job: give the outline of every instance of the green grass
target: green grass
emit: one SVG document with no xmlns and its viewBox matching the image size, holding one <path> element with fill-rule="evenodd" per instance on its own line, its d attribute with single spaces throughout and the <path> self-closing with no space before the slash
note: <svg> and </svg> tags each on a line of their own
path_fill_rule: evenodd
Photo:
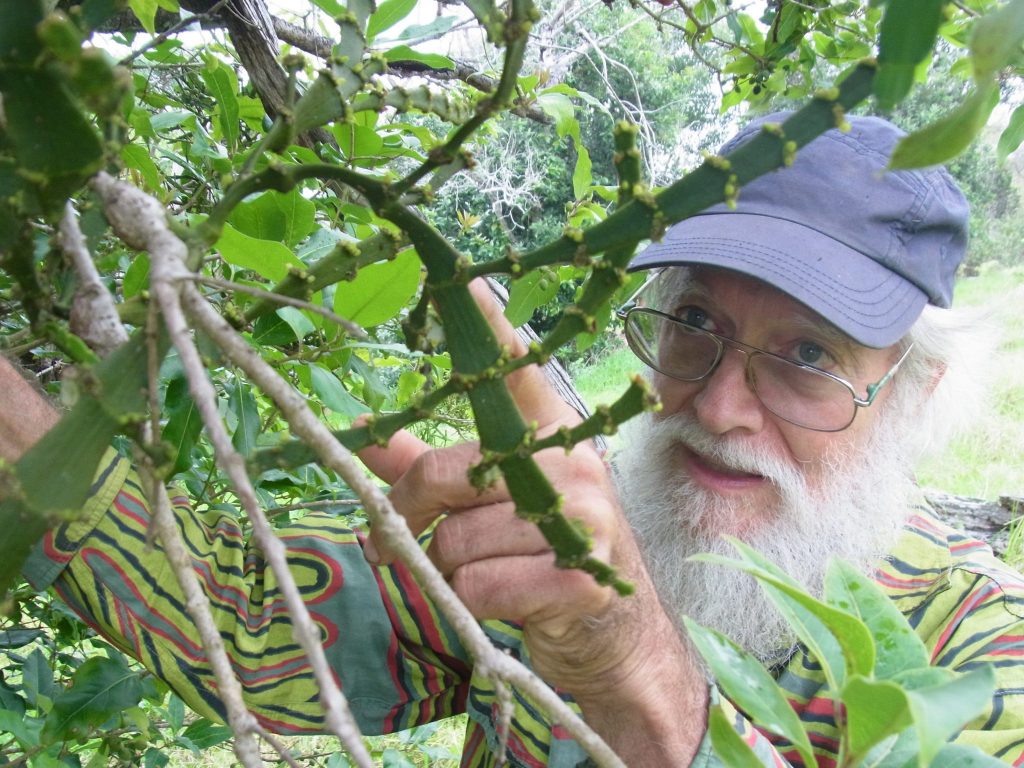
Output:
<svg viewBox="0 0 1024 768">
<path fill-rule="evenodd" d="M 976 277 L 960 278 L 955 297 L 956 306 L 987 306 L 993 310 L 995 324 L 1002 329 L 1003 337 L 994 366 L 991 406 L 971 430 L 952 442 L 945 452 L 928 460 L 918 469 L 920 485 L 955 494 L 996 500 L 1000 495 L 1024 495 L 1024 376 L 1024 279 L 1024 268 L 1010 269 L 991 269 Z M 642 366 L 623 343 L 610 345 L 610 351 L 595 364 L 573 368 L 572 373 L 578 390 L 589 407 L 611 402 L 626 389 L 630 375 L 641 370 Z"/>
</svg>

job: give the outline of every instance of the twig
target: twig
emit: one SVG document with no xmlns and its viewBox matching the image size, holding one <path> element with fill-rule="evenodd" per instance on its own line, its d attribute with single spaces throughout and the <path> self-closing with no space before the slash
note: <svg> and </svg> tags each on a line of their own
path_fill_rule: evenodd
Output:
<svg viewBox="0 0 1024 768">
<path fill-rule="evenodd" d="M 320 458 L 322 464 L 336 472 L 362 500 L 377 535 L 403 559 L 418 582 L 445 616 L 474 659 L 477 671 L 492 680 L 502 680 L 521 689 L 558 722 L 565 726 L 600 768 L 624 768 L 624 764 L 593 730 L 542 680 L 520 663 L 495 647 L 446 581 L 433 565 L 410 531 L 403 517 L 396 511 L 382 491 L 366 476 L 357 462 L 310 410 L 304 398 L 284 381 L 206 301 L 192 284 L 183 285 L 182 298 L 194 322 L 215 341 L 231 362 L 245 372 L 255 384 L 277 404 L 294 434 L 306 442 Z"/>
<path fill-rule="evenodd" d="M 192 396 L 202 417 L 219 463 L 226 471 L 235 487 L 235 492 L 253 527 L 254 536 L 276 576 L 294 625 L 295 637 L 306 653 L 318 684 L 328 726 L 340 739 L 360 768 L 372 768 L 372 762 L 347 703 L 334 678 L 320 642 L 320 634 L 312 620 L 288 567 L 285 547 L 273 533 L 260 506 L 254 489 L 246 473 L 243 459 L 234 448 L 219 415 L 216 395 L 191 336 L 181 305 L 179 290 L 193 297 L 215 314 L 192 283 L 181 279 L 189 274 L 184 263 L 188 247 L 169 230 L 161 203 L 134 187 L 116 181 L 105 173 L 99 173 L 93 184 L 103 197 L 108 218 L 118 235 L 131 247 L 148 250 L 152 259 L 151 290 L 162 311 L 164 321 L 187 375 Z"/>
<path fill-rule="evenodd" d="M 226 290 L 241 292 L 265 300 L 297 308 L 311 311 L 324 317 L 334 323 L 342 327 L 347 334 L 362 341 L 366 341 L 370 338 L 362 327 L 338 315 L 323 307 L 298 299 L 251 286 L 216 278 L 189 273 L 185 278 L 196 282 Z"/>
<path fill-rule="evenodd" d="M 113 297 L 101 280 L 78 223 L 73 204 L 67 201 L 59 228 L 61 246 L 71 263 L 78 277 L 79 284 L 75 294 L 70 317 L 70 330 L 81 337 L 102 358 L 128 340 L 127 332 L 121 323 Z"/>
<path fill-rule="evenodd" d="M 255 717 L 244 704 L 242 689 L 226 652 L 221 636 L 211 613 L 209 600 L 203 591 L 192 565 L 192 561 L 175 520 L 166 488 L 154 471 L 151 458 L 139 451 L 136 457 L 140 475 L 148 490 L 153 512 L 151 523 L 164 546 L 165 554 L 185 597 L 185 607 L 194 622 L 216 678 L 218 694 L 228 713 L 228 720 L 235 737 L 234 751 L 241 763 L 248 768 L 264 768 L 255 735 L 258 724 Z"/>
<path fill-rule="evenodd" d="M 162 43 L 171 36 L 195 23 L 200 22 L 217 14 L 231 0 L 220 0 L 206 12 L 184 18 L 148 42 L 119 61 L 122 66 L 129 64 L 142 54 Z"/>
</svg>

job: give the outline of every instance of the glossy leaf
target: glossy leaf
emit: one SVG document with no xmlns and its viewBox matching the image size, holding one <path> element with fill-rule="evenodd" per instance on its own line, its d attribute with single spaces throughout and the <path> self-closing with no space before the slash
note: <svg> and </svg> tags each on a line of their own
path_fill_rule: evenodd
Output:
<svg viewBox="0 0 1024 768">
<path fill-rule="evenodd" d="M 935 756 L 930 764 L 930 768 L 1005 768 L 1006 763 L 994 757 L 985 754 L 977 747 L 964 744 L 949 743 L 944 745 Z"/>
<path fill-rule="evenodd" d="M 999 95 L 998 85 L 994 82 L 975 89 L 956 110 L 935 122 L 901 140 L 893 152 L 889 166 L 894 169 L 928 167 L 946 162 L 964 150 L 980 132 L 998 101 Z"/>
<path fill-rule="evenodd" d="M 229 409 L 236 419 L 236 426 L 232 436 L 232 444 L 243 456 L 247 456 L 255 449 L 260 427 L 260 418 L 257 404 L 251 388 L 248 384 L 238 381 L 231 389 L 229 397 Z"/>
<path fill-rule="evenodd" d="M 237 146 L 240 134 L 239 119 L 239 106 L 237 96 L 237 82 L 233 73 L 221 62 L 215 59 L 209 59 L 206 66 L 201 70 L 201 75 L 209 90 L 216 100 L 219 109 L 218 114 L 218 123 L 222 134 L 229 149 L 233 149 Z"/>
<path fill-rule="evenodd" d="M 121 159 L 127 169 L 135 171 L 144 183 L 143 187 L 150 192 L 159 192 L 163 179 L 161 172 L 152 159 L 148 148 L 140 144 L 128 144 L 121 148 Z"/>
<path fill-rule="evenodd" d="M 718 704 L 710 708 L 708 726 L 713 748 L 723 764 L 732 768 L 763 768 L 763 764 L 752 749 L 737 732 Z"/>
<path fill-rule="evenodd" d="M 148 254 L 144 253 L 139 253 L 134 255 L 122 281 L 122 295 L 126 300 L 137 295 L 148 286 L 150 262 Z"/>
<path fill-rule="evenodd" d="M 312 384 L 312 389 L 321 404 L 332 410 L 349 418 L 354 418 L 360 414 L 369 412 L 368 408 L 353 397 L 342 385 L 335 374 L 315 364 L 309 364 Z"/>
<path fill-rule="evenodd" d="M 233 265 L 252 270 L 261 276 L 276 283 L 282 280 L 288 274 L 290 266 L 301 270 L 303 264 L 291 250 L 279 242 L 254 238 L 240 232 L 229 224 L 225 224 L 220 238 L 215 245 L 224 260 Z"/>
<path fill-rule="evenodd" d="M 928 667 L 929 656 L 923 642 L 894 604 L 873 580 L 843 561 L 833 561 L 827 569 L 825 579 L 825 599 L 828 604 L 857 617 L 868 627 L 875 642 L 876 652 L 874 677 L 885 680 L 907 670 Z"/>
<path fill-rule="evenodd" d="M 730 541 L 740 553 L 742 560 L 736 561 L 714 556 L 700 556 L 701 559 L 733 566 L 750 573 L 762 583 L 768 596 L 785 617 L 800 639 L 821 664 L 831 687 L 839 689 L 848 675 L 870 675 L 874 665 L 874 648 L 872 639 L 866 627 L 858 619 L 813 598 L 778 568 L 744 543 L 729 536 Z"/>
<path fill-rule="evenodd" d="M 45 738 L 59 738 L 68 736 L 74 732 L 101 725 L 112 716 L 139 703 L 142 696 L 142 687 L 137 673 L 128 668 L 122 659 L 97 656 L 86 660 L 74 675 L 71 687 L 67 689 L 56 699 L 44 725 L 43 732 Z"/>
<path fill-rule="evenodd" d="M 188 389 L 187 379 L 182 375 L 170 380 L 165 397 L 165 411 L 168 415 L 168 420 L 162 431 L 162 440 L 170 446 L 172 463 L 171 473 L 176 474 L 186 470 L 192 465 L 192 450 L 202 428 L 202 419 Z"/>
<path fill-rule="evenodd" d="M 560 282 L 558 278 L 547 271 L 537 270 L 513 282 L 509 291 L 509 299 L 505 309 L 505 316 L 513 326 L 518 327 L 529 321 L 537 309 L 555 298 L 559 290 Z"/>
<path fill-rule="evenodd" d="M 846 734 L 848 741 L 847 745 L 851 755 L 864 756 L 875 746 L 883 741 L 900 733 L 912 722 L 912 714 L 906 692 L 896 684 L 888 681 L 871 680 L 858 676 L 848 679 L 843 689 L 841 699 L 846 712 L 847 723 Z"/>
<path fill-rule="evenodd" d="M 1024 141 L 1024 104 L 1016 108 L 1011 115 L 1008 125 L 999 137 L 997 148 L 998 154 L 1004 159 L 1018 148 Z"/>
<path fill-rule="evenodd" d="M 36 628 L 11 627 L 6 629 L 0 630 L 0 649 L 5 650 L 9 650 L 22 647 L 45 635 L 43 630 Z"/>
<path fill-rule="evenodd" d="M 913 84 L 917 65 L 930 55 L 942 20 L 945 0 L 896 0 L 888 4 L 880 29 L 878 62 L 879 66 L 874 83 L 874 95 L 883 109 L 890 109 L 908 93 Z"/>
<path fill-rule="evenodd" d="M 192 722 L 181 735 L 201 750 L 205 750 L 223 743 L 232 737 L 232 730 L 228 727 L 203 718 Z"/>
<path fill-rule="evenodd" d="M 1021 56 L 1021 46 L 1024 41 L 1024 0 L 1012 0 L 1000 8 L 978 19 L 973 28 L 970 45 L 975 78 L 980 82 L 986 82 L 1008 65 Z"/>
<path fill-rule="evenodd" d="M 405 41 L 416 40 L 420 38 L 433 38 L 437 36 L 442 35 L 452 28 L 459 20 L 457 16 L 452 15 L 436 16 L 430 23 L 419 25 L 411 25 L 402 30 L 394 39 L 398 41 Z"/>
<path fill-rule="evenodd" d="M 990 705 L 995 687 L 995 675 L 991 666 L 985 665 L 941 685 L 911 691 L 907 694 L 918 735 L 919 748 L 918 765 L 922 768 L 930 765 L 932 759 L 941 749 L 945 742 Z"/>
<path fill-rule="evenodd" d="M 25 750 L 39 745 L 39 727 L 32 727 L 35 723 L 30 719 L 26 719 L 23 713 L 12 711 L 0 710 L 0 734 L 10 734 Z"/>
<path fill-rule="evenodd" d="M 368 43 L 372 43 L 378 34 L 392 27 L 410 14 L 416 6 L 417 0 L 384 0 L 378 6 L 376 11 L 372 13 L 367 24 L 366 37 Z"/>
<path fill-rule="evenodd" d="M 269 191 L 240 203 L 232 212 L 229 221 L 239 232 L 259 240 L 278 241 L 292 249 L 315 230 L 315 204 L 304 197 L 297 187 L 286 193 Z"/>
<path fill-rule="evenodd" d="M 156 0 L 128 0 L 128 4 L 130 8 L 144 28 L 150 34 L 155 34 L 155 17 L 160 4 Z"/>
<path fill-rule="evenodd" d="M 806 764 L 811 765 L 815 762 L 810 742 L 798 717 L 786 698 L 782 690 L 760 662 L 721 633 L 699 625 L 688 618 L 684 618 L 686 629 L 697 650 L 713 672 L 717 685 L 733 703 L 745 712 L 755 725 L 785 738 L 793 744 L 800 753 Z"/>
<path fill-rule="evenodd" d="M 350 282 L 338 283 L 335 288 L 334 307 L 335 313 L 365 327 L 371 327 L 395 317 L 414 295 L 420 282 L 420 262 L 415 252 L 410 249 L 401 253 L 391 261 L 371 265 L 360 270 L 355 279 Z"/>
<path fill-rule="evenodd" d="M 592 164 L 588 150 L 581 144 L 577 144 L 577 158 L 572 179 L 574 197 L 577 199 L 582 199 L 589 189 L 592 182 Z"/>
<path fill-rule="evenodd" d="M 389 62 L 411 61 L 421 63 L 433 69 L 438 70 L 455 69 L 453 60 L 440 54 L 418 51 L 406 45 L 397 45 L 384 52 L 385 59 Z"/>
</svg>

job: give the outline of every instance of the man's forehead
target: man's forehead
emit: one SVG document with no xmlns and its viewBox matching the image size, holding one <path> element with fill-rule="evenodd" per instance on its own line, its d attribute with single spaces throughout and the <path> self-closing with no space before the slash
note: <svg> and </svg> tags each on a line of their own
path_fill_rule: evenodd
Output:
<svg viewBox="0 0 1024 768">
<path fill-rule="evenodd" d="M 725 290 L 751 294 L 772 295 L 787 302 L 787 310 L 783 319 L 794 326 L 813 331 L 824 340 L 852 350 L 866 348 L 812 309 L 778 288 L 754 277 L 723 268 L 708 266 L 666 267 L 658 278 L 663 287 L 659 292 L 660 299 L 671 303 L 681 298 L 702 298 L 710 302 L 716 302 Z M 740 304 L 737 308 L 742 311 L 746 305 Z"/>
</svg>

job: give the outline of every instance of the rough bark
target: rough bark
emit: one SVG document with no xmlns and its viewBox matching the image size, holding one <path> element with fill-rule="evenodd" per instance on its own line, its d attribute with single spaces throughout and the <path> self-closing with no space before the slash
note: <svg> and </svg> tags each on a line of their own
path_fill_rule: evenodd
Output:
<svg viewBox="0 0 1024 768">
<path fill-rule="evenodd" d="M 925 489 L 925 496 L 941 519 L 975 537 L 990 544 L 997 555 L 1003 556 L 1006 551 L 1010 530 L 1010 524 L 1024 513 L 1024 497 L 1016 496 L 1001 496 L 997 502 L 976 498 L 952 495 L 937 490 Z"/>
</svg>

